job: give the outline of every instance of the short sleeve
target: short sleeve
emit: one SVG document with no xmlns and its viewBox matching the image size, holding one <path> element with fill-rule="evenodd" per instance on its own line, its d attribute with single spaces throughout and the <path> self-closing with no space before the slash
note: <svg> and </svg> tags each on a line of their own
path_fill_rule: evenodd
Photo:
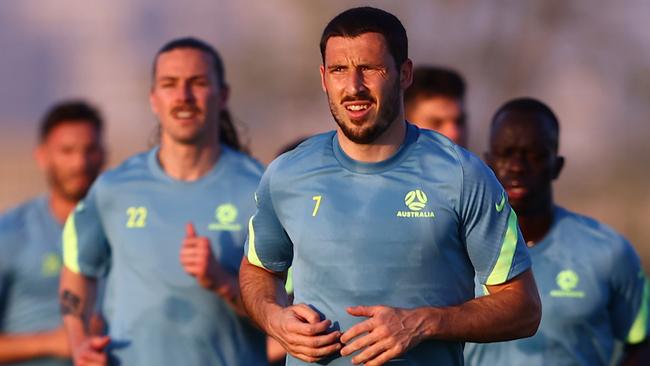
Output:
<svg viewBox="0 0 650 366">
<path fill-rule="evenodd" d="M 81 201 L 78 204 L 66 221 L 63 232 L 63 254 L 64 264 L 67 269 L 75 273 L 79 273 L 89 277 L 99 277 L 105 275 L 109 267 L 110 255 L 109 248 L 99 213 L 97 198 L 97 181 L 91 189 L 86 197 Z"/>
<path fill-rule="evenodd" d="M 7 239 L 0 234 L 0 333 L 3 332 L 5 315 L 7 307 L 7 303 L 9 295 L 8 293 L 11 284 L 10 281 L 11 277 L 10 273 L 10 269 L 6 260 L 7 256 L 3 249 L 6 244 L 3 240 Z"/>
<path fill-rule="evenodd" d="M 24 223 L 19 220 L 8 219 L 6 215 L 0 218 L 0 334 L 5 327 L 5 317 L 9 306 L 11 289 L 14 279 L 14 272 L 17 264 L 14 263 L 16 250 L 14 246 L 23 244 L 25 239 L 22 234 Z"/>
<path fill-rule="evenodd" d="M 648 310 L 650 298 L 648 281 L 642 269 L 639 258 L 633 247 L 626 241 L 622 239 L 621 245 L 616 245 L 612 258 L 612 271 L 610 283 L 611 289 L 610 309 L 611 313 L 611 322 L 615 337 L 630 344 L 640 343 L 646 339 L 648 327 Z"/>
<path fill-rule="evenodd" d="M 271 189 L 271 178 L 276 166 L 277 161 L 271 164 L 262 178 L 255 194 L 256 207 L 256 211 L 249 221 L 249 231 L 245 246 L 245 253 L 248 260 L 251 264 L 261 267 L 274 272 L 284 272 L 290 267 L 293 257 L 293 245 L 279 220 L 273 204 Z"/>
<path fill-rule="evenodd" d="M 484 285 L 496 285 L 505 283 L 530 268 L 531 262 L 521 233 L 518 226 L 517 217 L 513 209 L 509 205 L 505 191 L 491 170 L 475 156 L 461 149 L 459 153 L 462 169 L 462 184 L 460 201 L 461 233 L 465 243 L 469 257 L 474 266 L 478 281 Z"/>
</svg>

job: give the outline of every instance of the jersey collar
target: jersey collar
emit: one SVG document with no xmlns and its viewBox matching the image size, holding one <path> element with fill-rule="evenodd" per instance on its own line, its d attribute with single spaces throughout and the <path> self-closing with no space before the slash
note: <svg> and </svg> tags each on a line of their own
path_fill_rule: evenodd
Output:
<svg viewBox="0 0 650 366">
<path fill-rule="evenodd" d="M 408 153 L 414 145 L 419 135 L 419 129 L 415 126 L 407 122 L 406 123 L 407 129 L 404 141 L 397 151 L 389 158 L 383 161 L 373 163 L 361 162 L 353 159 L 346 154 L 338 143 L 337 133 L 334 133 L 332 138 L 333 152 L 336 159 L 346 169 L 357 173 L 366 174 L 375 174 L 387 171 L 400 164 L 408 155 Z"/>
</svg>

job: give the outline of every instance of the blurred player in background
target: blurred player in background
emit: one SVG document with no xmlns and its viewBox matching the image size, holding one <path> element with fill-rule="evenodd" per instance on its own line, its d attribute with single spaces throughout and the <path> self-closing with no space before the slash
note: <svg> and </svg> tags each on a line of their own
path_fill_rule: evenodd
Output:
<svg viewBox="0 0 650 366">
<path fill-rule="evenodd" d="M 564 158 L 558 154 L 559 138 L 558 119 L 548 106 L 535 99 L 521 98 L 506 102 L 494 115 L 490 132 L 489 150 L 484 157 L 506 189 L 511 204 L 517 213 L 519 224 L 531 253 L 534 272 L 542 300 L 542 321 L 537 334 L 530 338 L 506 342 L 485 344 L 467 344 L 465 351 L 468 365 L 611 365 L 615 339 L 634 345 L 645 340 L 648 327 L 648 285 L 637 254 L 629 243 L 610 228 L 590 218 L 574 213 L 555 204 L 552 192 L 552 182 L 558 178 L 564 165 Z"/>
<path fill-rule="evenodd" d="M 0 364 L 25 365 L 70 365 L 70 349 L 63 326 L 60 312 L 57 291 L 62 260 L 61 245 L 61 234 L 64 221 L 80 199 L 84 197 L 103 166 L 104 154 L 102 139 L 103 123 L 99 111 L 82 101 L 66 101 L 53 106 L 44 117 L 40 127 L 39 143 L 35 153 L 36 160 L 47 179 L 48 193 L 31 200 L 0 216 Z"/>
<path fill-rule="evenodd" d="M 413 83 L 404 93 L 406 119 L 421 128 L 429 129 L 439 132 L 463 147 L 467 147 L 467 116 L 465 108 L 465 95 L 466 87 L 465 82 L 459 73 L 451 69 L 429 66 L 421 66 L 415 68 L 413 75 Z"/>
<path fill-rule="evenodd" d="M 265 336 L 246 321 L 241 302 L 237 274 L 242 256 L 248 219 L 254 210 L 253 193 L 263 170 L 260 164 L 238 150 L 240 145 L 227 108 L 229 92 L 221 57 L 209 44 L 194 38 L 172 40 L 161 48 L 154 61 L 150 105 L 160 124 L 160 145 L 147 152 L 132 157 L 117 168 L 102 175 L 68 220 L 64 230 L 64 267 L 59 297 L 77 365 L 198 365 L 247 366 L 266 365 Z M 90 337 L 85 330 L 85 313 L 94 300 L 93 287 L 95 279 L 106 275 L 108 280 L 104 306 L 109 329 L 108 336 Z"/>
<path fill-rule="evenodd" d="M 404 27 L 395 16 L 380 9 L 365 7 L 347 10 L 330 21 L 321 38 L 321 80 L 338 130 L 314 136 L 274 161 L 267 170 L 256 193 L 257 210 L 250 223 L 246 254 L 240 273 L 243 299 L 252 318 L 289 351 L 287 365 L 302 365 L 316 361 L 330 365 L 378 365 L 391 361 L 398 365 L 463 365 L 462 340 L 508 340 L 534 333 L 539 319 L 539 302 L 524 242 L 518 232 L 516 216 L 506 201 L 504 192 L 489 168 L 475 156 L 439 135 L 404 122 L 403 93 L 412 81 L 412 63 L 408 56 L 408 41 Z M 474 300 L 473 280 L 475 270 L 494 295 Z M 283 281 L 290 265 L 293 269 L 295 305 L 289 305 Z"/>
</svg>

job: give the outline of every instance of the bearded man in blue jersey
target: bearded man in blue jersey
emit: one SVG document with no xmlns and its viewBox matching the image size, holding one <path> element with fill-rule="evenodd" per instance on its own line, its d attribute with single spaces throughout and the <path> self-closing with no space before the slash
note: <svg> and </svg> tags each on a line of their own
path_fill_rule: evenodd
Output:
<svg viewBox="0 0 650 366">
<path fill-rule="evenodd" d="M 160 122 L 160 145 L 147 152 L 134 156 L 115 169 L 100 176 L 86 197 L 69 217 L 64 230 L 64 270 L 62 275 L 60 297 L 64 320 L 74 351 L 76 365 L 194 365 L 249 366 L 266 365 L 264 334 L 250 325 L 245 317 L 240 299 L 237 273 L 243 253 L 246 223 L 254 209 L 253 193 L 263 170 L 260 164 L 242 152 L 227 108 L 229 91 L 221 57 L 210 45 L 193 37 L 171 41 L 161 48 L 155 58 L 150 99 L 151 108 Z M 94 299 L 93 284 L 100 276 L 108 279 L 103 307 L 109 330 L 105 337 L 90 337 L 85 330 L 85 316 Z"/>
<path fill-rule="evenodd" d="M 517 212 L 521 229 L 529 247 L 543 307 L 542 320 L 537 334 L 530 338 L 506 342 L 483 344 L 468 344 L 465 351 L 469 365 L 611 365 L 614 352 L 615 340 L 632 345 L 642 342 L 647 336 L 649 295 L 647 282 L 635 250 L 625 239 L 608 227 L 590 218 L 574 213 L 554 204 L 551 183 L 559 177 L 565 159 L 558 154 L 559 138 L 559 125 L 557 117 L 546 104 L 531 98 L 520 98 L 509 101 L 497 110 L 492 120 L 489 148 L 485 158 L 507 191 L 512 206 Z"/>
<path fill-rule="evenodd" d="M 256 192 L 257 210 L 249 223 L 249 236 L 240 274 L 242 294 L 247 310 L 257 323 L 289 351 L 287 365 L 302 365 L 311 362 L 337 366 L 354 364 L 377 365 L 389 362 L 396 365 L 463 365 L 463 341 L 496 341 L 533 335 L 539 322 L 540 306 L 527 252 L 504 191 L 488 167 L 475 156 L 440 135 L 405 122 L 402 94 L 412 81 L 412 62 L 408 58 L 406 30 L 395 16 L 379 9 L 365 7 L 351 9 L 336 16 L 326 27 L 321 38 L 321 81 L 338 129 L 313 137 L 274 161 L 266 171 Z M 289 266 L 293 267 L 294 305 L 288 305 L 283 279 Z M 474 272 L 492 295 L 474 300 Z"/>
<path fill-rule="evenodd" d="M 3 214 L 0 218 L 0 364 L 21 365 L 70 365 L 70 349 L 59 310 L 57 290 L 62 260 L 60 240 L 64 221 L 75 206 L 85 195 L 102 168 L 104 161 L 104 152 L 102 140 L 103 122 L 100 114 L 95 108 L 83 101 L 66 101 L 54 105 L 43 118 L 40 129 L 39 144 L 35 152 L 36 161 L 47 177 L 48 193 L 33 199 Z"/>
</svg>

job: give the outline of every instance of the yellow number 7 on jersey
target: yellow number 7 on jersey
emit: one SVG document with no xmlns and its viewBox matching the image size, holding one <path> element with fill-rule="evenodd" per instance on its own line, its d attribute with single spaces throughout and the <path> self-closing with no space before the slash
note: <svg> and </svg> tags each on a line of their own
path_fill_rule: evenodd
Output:
<svg viewBox="0 0 650 366">
<path fill-rule="evenodd" d="M 322 197 L 321 195 L 317 195 L 312 197 L 312 200 L 316 201 L 316 203 L 313 210 L 312 217 L 314 217 L 316 216 L 319 209 Z"/>
</svg>

